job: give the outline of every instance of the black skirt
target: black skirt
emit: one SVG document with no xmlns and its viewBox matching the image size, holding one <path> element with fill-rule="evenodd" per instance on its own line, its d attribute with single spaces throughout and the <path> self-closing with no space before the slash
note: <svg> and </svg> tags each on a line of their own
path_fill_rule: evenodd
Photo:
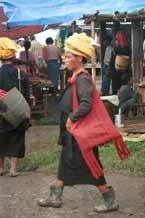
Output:
<svg viewBox="0 0 145 218">
<path fill-rule="evenodd" d="M 8 132 L 0 133 L 0 157 L 12 157 L 23 158 L 25 155 L 25 134 L 26 128 L 25 130 L 25 125 L 21 124 L 20 126 L 13 130 Z"/>
<path fill-rule="evenodd" d="M 82 184 L 89 184 L 93 185 L 98 186 L 106 184 L 106 181 L 103 174 L 99 179 L 94 178 L 91 172 L 85 162 L 81 154 L 78 143 L 76 141 L 72 135 L 66 130 L 65 125 L 68 116 L 62 112 L 61 116 L 60 125 L 60 131 L 59 144 L 63 145 L 60 157 L 58 171 L 58 179 L 63 181 L 64 185 L 71 186 L 69 185 Z M 102 167 L 101 163 L 99 159 L 99 152 L 97 146 L 94 150 L 94 153 L 98 162 L 99 162 L 101 167 Z"/>
</svg>

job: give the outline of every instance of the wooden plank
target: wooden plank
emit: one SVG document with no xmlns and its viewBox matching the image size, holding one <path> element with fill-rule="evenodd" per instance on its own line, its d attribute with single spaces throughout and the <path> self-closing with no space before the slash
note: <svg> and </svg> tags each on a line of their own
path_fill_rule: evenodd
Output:
<svg viewBox="0 0 145 218">
<path fill-rule="evenodd" d="M 143 80 L 143 30 L 142 23 L 138 22 L 133 22 L 131 28 L 131 39 L 132 57 L 132 70 L 134 82 L 134 86 L 137 87 L 139 83 L 141 83 Z"/>
<path fill-rule="evenodd" d="M 105 22 L 101 22 L 100 24 L 101 38 L 101 68 L 102 70 L 104 60 L 105 50 L 104 41 L 106 37 L 106 23 Z"/>
</svg>

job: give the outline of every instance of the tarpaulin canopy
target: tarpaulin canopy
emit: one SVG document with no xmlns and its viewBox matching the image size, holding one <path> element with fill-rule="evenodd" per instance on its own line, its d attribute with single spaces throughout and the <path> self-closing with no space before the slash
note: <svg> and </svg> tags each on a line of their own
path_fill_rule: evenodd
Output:
<svg viewBox="0 0 145 218">
<path fill-rule="evenodd" d="M 7 37 L 13 39 L 19 38 L 20 37 L 24 37 L 26 36 L 35 34 L 40 32 L 43 31 L 43 27 L 41 26 L 36 26 L 38 25 L 32 26 L 28 26 L 18 27 L 14 27 L 10 28 L 10 29 L 0 24 L 0 37 Z"/>
<path fill-rule="evenodd" d="M 0 7 L 0 37 L 7 37 L 13 39 L 14 39 L 24 36 L 22 37 L 29 35 L 41 32 L 43 30 L 43 26 L 37 25 L 31 26 L 27 26 L 15 27 L 9 28 L 5 25 L 3 25 L 3 22 L 6 22 L 8 19 L 8 17 L 6 17 L 3 11 L 3 9 L 4 8 Z"/>
<path fill-rule="evenodd" d="M 8 24 L 10 26 L 33 25 L 46 25 L 54 23 L 58 23 L 71 22 L 82 17 L 83 14 L 94 13 L 98 10 L 102 13 L 112 13 L 117 10 L 121 12 L 128 11 L 141 10 L 139 9 L 145 8 L 145 0 L 118 0 L 120 1 L 112 0 L 57 0 L 24 0 L 26 1 L 20 0 L 7 0 L 5 1 L 0 1 L 0 6 L 4 6 L 5 14 L 9 17 Z"/>
</svg>

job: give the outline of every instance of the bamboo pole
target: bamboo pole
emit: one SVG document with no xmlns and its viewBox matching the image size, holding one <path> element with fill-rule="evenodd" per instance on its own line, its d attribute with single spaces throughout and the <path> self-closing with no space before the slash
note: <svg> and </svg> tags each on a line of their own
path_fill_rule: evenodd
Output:
<svg viewBox="0 0 145 218">
<path fill-rule="evenodd" d="M 96 81 L 96 58 L 95 49 L 91 60 L 92 68 L 92 78 L 95 83 Z M 95 21 L 93 20 L 91 20 L 91 35 L 94 40 L 95 38 Z"/>
</svg>

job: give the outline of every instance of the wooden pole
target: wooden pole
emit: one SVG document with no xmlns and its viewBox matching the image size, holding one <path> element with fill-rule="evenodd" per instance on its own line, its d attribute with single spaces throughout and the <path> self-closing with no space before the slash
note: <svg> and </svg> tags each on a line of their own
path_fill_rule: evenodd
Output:
<svg viewBox="0 0 145 218">
<path fill-rule="evenodd" d="M 91 60 L 92 66 L 92 78 L 95 83 L 96 81 L 96 55 L 94 50 L 94 52 Z M 95 21 L 93 20 L 91 20 L 91 35 L 94 40 L 95 38 Z"/>
<path fill-rule="evenodd" d="M 72 33 L 78 32 L 77 31 L 76 21 L 74 21 L 71 26 L 72 28 Z"/>
<path fill-rule="evenodd" d="M 139 83 L 143 81 L 143 28 L 142 23 L 141 23 L 137 21 L 135 23 L 135 20 L 132 24 L 131 29 L 131 38 L 132 56 L 132 72 L 134 81 L 134 85 L 135 89 L 137 87 Z"/>
<path fill-rule="evenodd" d="M 101 38 L 101 73 L 102 75 L 102 71 L 104 60 L 105 51 L 104 40 L 106 36 L 106 23 L 105 22 L 101 22 L 100 24 Z"/>
</svg>

